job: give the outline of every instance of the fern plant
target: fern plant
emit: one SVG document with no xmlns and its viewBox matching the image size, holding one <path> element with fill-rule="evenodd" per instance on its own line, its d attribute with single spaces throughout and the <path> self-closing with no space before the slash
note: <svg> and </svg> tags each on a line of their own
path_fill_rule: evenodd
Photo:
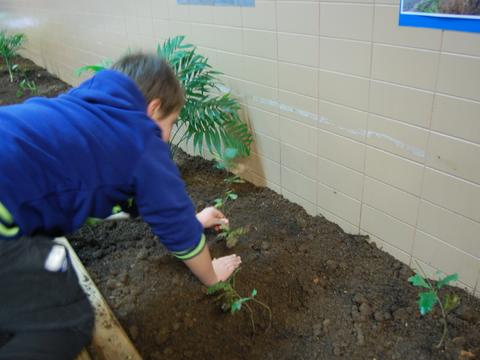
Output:
<svg viewBox="0 0 480 360">
<path fill-rule="evenodd" d="M 13 82 L 13 74 L 14 66 L 11 61 L 13 57 L 17 55 L 17 51 L 21 48 L 26 38 L 24 33 L 20 33 L 9 35 L 3 29 L 0 33 L 0 54 L 4 61 L 8 71 L 9 72 L 10 82 Z"/>
<path fill-rule="evenodd" d="M 218 77 L 221 73 L 214 70 L 208 63 L 208 59 L 202 55 L 198 54 L 195 47 L 190 44 L 183 44 L 185 36 L 177 36 L 167 40 L 157 48 L 157 53 L 168 61 L 182 84 L 186 94 L 186 102 L 179 116 L 176 131 L 171 139 L 172 145 L 177 145 L 184 141 L 193 141 L 194 149 L 202 152 L 205 143 L 209 152 L 219 157 L 224 153 L 223 149 L 236 149 L 238 156 L 244 157 L 249 155 L 252 136 L 246 123 L 241 120 L 238 114 L 240 107 L 239 103 L 228 93 L 222 95 L 219 87 L 221 83 Z M 175 138 L 182 133 L 179 139 Z"/>
</svg>

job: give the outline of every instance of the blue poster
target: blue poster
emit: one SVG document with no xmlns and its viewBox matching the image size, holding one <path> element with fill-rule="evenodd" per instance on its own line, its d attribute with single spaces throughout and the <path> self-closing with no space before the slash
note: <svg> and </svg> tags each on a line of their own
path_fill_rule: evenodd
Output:
<svg viewBox="0 0 480 360">
<path fill-rule="evenodd" d="M 401 0 L 400 11 L 399 25 L 404 26 L 409 26 L 431 28 L 472 32 L 480 32 L 480 0 Z"/>
<path fill-rule="evenodd" d="M 177 0 L 178 5 L 179 4 L 190 5 L 200 5 L 223 6 L 231 6 L 250 7 L 254 7 L 255 5 L 255 0 Z"/>
</svg>

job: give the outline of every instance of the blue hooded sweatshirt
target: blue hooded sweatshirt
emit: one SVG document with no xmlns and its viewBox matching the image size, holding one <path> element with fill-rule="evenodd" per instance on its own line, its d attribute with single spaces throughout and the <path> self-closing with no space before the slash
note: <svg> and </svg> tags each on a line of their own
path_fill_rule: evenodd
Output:
<svg viewBox="0 0 480 360">
<path fill-rule="evenodd" d="M 134 197 L 141 217 L 147 222 L 163 244 L 181 259 L 187 259 L 199 253 L 204 245 L 203 228 L 196 218 L 195 211 L 176 166 L 170 157 L 169 147 L 161 138 L 161 131 L 146 113 L 146 101 L 135 83 L 122 73 L 111 70 L 104 70 L 67 93 L 52 99 L 42 98 L 33 98 L 22 104 L 0 107 L 0 240 L 38 234 L 45 234 L 55 236 L 71 232 L 81 227 L 88 217 L 105 218 L 111 214 L 113 206 Z"/>
</svg>

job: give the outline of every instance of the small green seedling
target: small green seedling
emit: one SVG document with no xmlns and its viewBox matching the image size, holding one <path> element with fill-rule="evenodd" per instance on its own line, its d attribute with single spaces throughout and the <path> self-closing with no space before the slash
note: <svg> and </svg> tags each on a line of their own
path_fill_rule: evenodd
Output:
<svg viewBox="0 0 480 360">
<path fill-rule="evenodd" d="M 237 244 L 240 237 L 248 233 L 249 229 L 246 227 L 240 227 L 233 229 L 231 228 L 227 225 L 221 225 L 220 229 L 221 229 L 219 234 L 217 236 L 218 239 L 225 239 L 227 248 L 232 248 Z"/>
<path fill-rule="evenodd" d="M 253 302 L 263 307 L 268 311 L 269 317 L 269 322 L 266 330 L 270 329 L 272 318 L 272 313 L 270 307 L 255 298 L 257 294 L 257 290 L 253 289 L 249 297 L 243 297 L 239 295 L 235 288 L 235 277 L 239 270 L 238 268 L 228 281 L 222 281 L 210 286 L 207 290 L 207 295 L 218 295 L 215 299 L 216 302 L 221 302 L 221 309 L 225 312 L 229 312 L 233 315 L 241 310 L 243 305 L 249 312 L 253 333 L 256 333 L 253 311 L 248 302 Z"/>
<path fill-rule="evenodd" d="M 0 53 L 7 67 L 8 73 L 9 71 L 10 82 L 13 82 L 13 72 L 15 69 L 15 65 L 12 64 L 12 59 L 17 55 L 17 51 L 21 48 L 26 38 L 25 34 L 21 33 L 7 35 L 6 31 L 3 29 L 0 33 Z"/>
<path fill-rule="evenodd" d="M 238 195 L 232 190 L 227 190 L 222 198 L 218 198 L 214 199 L 214 207 L 218 209 L 224 207 L 227 202 L 231 200 L 232 201 L 237 199 L 238 197 Z"/>
<path fill-rule="evenodd" d="M 450 282 L 458 280 L 458 274 L 454 274 L 448 275 L 442 278 L 439 278 L 435 285 L 431 283 L 418 263 L 417 264 L 423 275 L 423 276 L 418 273 L 407 280 L 413 285 L 420 288 L 428 289 L 428 291 L 423 291 L 419 293 L 419 298 L 417 302 L 421 315 L 425 315 L 432 311 L 434 306 L 438 303 L 442 313 L 443 333 L 439 343 L 435 347 L 440 348 L 447 334 L 447 323 L 446 319 L 447 313 L 455 308 L 459 305 L 460 301 L 459 297 L 454 294 L 446 294 L 442 302 L 439 295 L 439 290 L 444 286 L 450 283 Z"/>
<path fill-rule="evenodd" d="M 32 96 L 38 94 L 38 89 L 36 84 L 34 80 L 23 79 L 19 84 L 19 88 L 16 93 L 17 98 L 18 97 L 22 97 L 28 90 Z"/>
<path fill-rule="evenodd" d="M 80 77 L 83 73 L 87 72 L 91 72 L 96 73 L 96 72 L 110 68 L 114 62 L 110 59 L 106 58 L 107 59 L 103 59 L 100 63 L 93 65 L 88 65 L 80 67 L 75 70 L 75 75 Z"/>
<path fill-rule="evenodd" d="M 245 183 L 245 180 L 241 179 L 240 176 L 236 175 L 234 175 L 224 179 L 224 182 L 230 185 L 234 184 L 235 183 Z"/>
</svg>

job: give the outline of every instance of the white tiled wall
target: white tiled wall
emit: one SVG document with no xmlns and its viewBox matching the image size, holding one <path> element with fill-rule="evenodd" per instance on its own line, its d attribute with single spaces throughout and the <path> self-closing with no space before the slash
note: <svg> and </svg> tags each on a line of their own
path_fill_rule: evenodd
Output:
<svg viewBox="0 0 480 360">
<path fill-rule="evenodd" d="M 24 31 L 29 39 L 24 54 L 72 84 L 81 81 L 72 74 L 76 67 L 121 55 L 128 48 L 154 50 L 157 43 L 172 35 L 183 34 L 210 58 L 212 65 L 225 74 L 222 78 L 243 105 L 243 114 L 249 120 L 256 138 L 251 158 L 245 161 L 244 176 L 255 183 L 267 186 L 304 207 L 311 215 L 320 214 L 337 223 L 347 232 L 368 234 L 377 245 L 397 258 L 415 267 L 417 261 L 428 271 L 459 272 L 462 286 L 480 293 L 480 35 L 474 34 L 398 26 L 398 0 L 257 0 L 254 8 L 177 5 L 176 0 L 104 0 L 99 2 L 71 0 L 0 0 L 1 26 L 14 31 Z"/>
</svg>

